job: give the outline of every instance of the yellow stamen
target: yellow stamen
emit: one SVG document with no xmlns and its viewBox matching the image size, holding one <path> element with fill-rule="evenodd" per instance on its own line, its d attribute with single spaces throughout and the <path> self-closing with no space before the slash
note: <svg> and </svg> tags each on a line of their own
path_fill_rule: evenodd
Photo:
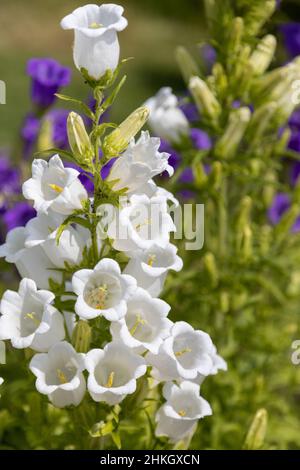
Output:
<svg viewBox="0 0 300 470">
<path fill-rule="evenodd" d="M 150 225 L 151 221 L 151 218 L 148 219 L 147 219 L 142 223 L 141 223 L 135 226 L 136 231 L 140 231 L 143 226 L 144 226 Z"/>
<path fill-rule="evenodd" d="M 62 187 L 55 184 L 48 184 L 49 187 L 53 190 L 58 193 L 60 193 L 64 190 L 63 189 Z"/>
<path fill-rule="evenodd" d="M 152 254 L 153 255 L 149 255 L 147 264 L 148 264 L 151 268 L 156 260 L 156 255 Z"/>
<path fill-rule="evenodd" d="M 136 321 L 132 328 L 130 329 L 130 333 L 133 337 L 138 327 L 147 324 L 147 321 L 141 317 L 142 316 L 138 314 L 137 316 L 136 314 Z"/>
<path fill-rule="evenodd" d="M 115 373 L 113 372 L 111 372 L 108 378 L 108 381 L 106 385 L 105 386 L 105 387 L 110 388 L 113 386 L 114 377 Z"/>
<path fill-rule="evenodd" d="M 68 381 L 64 373 L 59 369 L 57 369 L 57 376 L 61 384 L 65 384 L 69 382 Z"/>
<path fill-rule="evenodd" d="M 92 307 L 100 310 L 105 309 L 105 305 L 107 300 L 108 294 L 108 289 L 106 284 L 104 284 L 92 290 L 89 294 L 87 300 L 90 305 Z"/>
<path fill-rule="evenodd" d="M 26 313 L 24 316 L 25 319 L 29 319 L 31 320 L 38 326 L 40 325 L 40 321 L 37 317 L 36 319 L 36 313 L 34 312 L 30 312 L 32 313 Z"/>
<path fill-rule="evenodd" d="M 186 414 L 185 410 L 181 410 L 177 413 L 182 417 L 186 416 Z"/>
<path fill-rule="evenodd" d="M 103 25 L 99 23 L 95 22 L 94 22 L 90 24 L 89 27 L 91 29 L 98 29 L 103 27 Z"/>
<path fill-rule="evenodd" d="M 183 354 L 192 352 L 193 351 L 189 348 L 185 348 L 175 353 L 175 356 L 178 357 L 182 356 Z"/>
</svg>

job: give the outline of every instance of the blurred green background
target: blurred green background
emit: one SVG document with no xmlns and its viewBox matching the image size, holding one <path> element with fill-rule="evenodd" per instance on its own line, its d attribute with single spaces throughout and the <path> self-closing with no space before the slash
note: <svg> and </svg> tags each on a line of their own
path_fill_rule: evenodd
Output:
<svg viewBox="0 0 300 470">
<path fill-rule="evenodd" d="M 62 30 L 59 24 L 61 19 L 75 8 L 84 4 L 83 0 L 27 0 L 0 0 L 0 79 L 6 81 L 7 91 L 7 104 L 0 107 L 0 147 L 8 146 L 14 137 L 29 106 L 29 80 L 25 72 L 27 60 L 32 57 L 53 57 L 62 63 L 71 67 L 73 71 L 72 82 L 66 93 L 83 98 L 88 90 L 83 86 L 81 77 L 73 66 L 71 46 L 72 47 L 73 34 Z M 154 0 L 122 0 L 120 3 L 125 7 L 125 15 L 130 22 L 128 28 L 120 34 L 121 54 L 123 58 L 131 57 L 135 58 L 126 66 L 128 81 L 114 111 L 115 117 L 121 118 L 141 103 L 160 87 L 167 84 L 181 90 L 182 84 L 174 59 L 174 50 L 177 44 L 192 45 L 200 42 L 205 37 L 203 7 L 203 0 Z"/>
</svg>

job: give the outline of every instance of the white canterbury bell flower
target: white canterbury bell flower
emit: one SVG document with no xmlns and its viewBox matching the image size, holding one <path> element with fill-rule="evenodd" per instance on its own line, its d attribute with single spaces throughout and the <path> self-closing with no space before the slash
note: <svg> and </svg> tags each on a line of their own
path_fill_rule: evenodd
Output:
<svg viewBox="0 0 300 470">
<path fill-rule="evenodd" d="M 49 280 L 50 278 L 59 283 L 62 281 L 62 273 L 55 270 L 56 266 L 52 262 L 47 256 L 43 249 L 39 246 L 35 246 L 30 248 L 26 248 L 25 244 L 27 237 L 27 232 L 25 227 L 18 227 L 8 232 L 6 239 L 6 243 L 0 247 L 0 257 L 5 257 L 5 260 L 10 263 L 14 263 L 21 277 L 33 279 L 39 288 L 45 289 L 49 288 Z"/>
<path fill-rule="evenodd" d="M 56 267 L 60 268 L 64 268 L 66 262 L 77 265 L 81 263 L 83 250 L 89 239 L 88 234 L 86 237 L 82 237 L 82 232 L 78 231 L 76 228 L 69 225 L 60 236 L 59 243 L 56 242 L 56 236 L 58 227 L 63 221 L 63 217 L 57 214 L 40 214 L 28 222 L 26 226 L 27 236 L 25 246 L 29 248 L 36 246 L 40 246 Z"/>
<path fill-rule="evenodd" d="M 134 292 L 136 288 L 136 280 L 131 276 L 122 274 L 118 263 L 112 259 L 104 258 L 96 265 L 94 269 L 84 269 L 76 272 L 73 276 L 72 282 L 73 290 L 78 297 L 75 306 L 75 310 L 78 316 L 84 319 L 92 319 L 103 315 L 108 321 L 116 321 L 125 316 L 127 309 L 127 301 Z"/>
<path fill-rule="evenodd" d="M 128 252 L 129 251 L 150 249 L 155 245 L 165 248 L 168 245 L 170 237 L 170 232 L 177 231 L 171 217 L 168 213 L 167 207 L 163 198 L 157 197 L 150 198 L 145 195 L 133 195 L 129 200 L 129 204 L 119 210 L 114 221 L 108 227 L 108 235 L 113 241 L 113 246 L 116 250 Z"/>
<path fill-rule="evenodd" d="M 172 323 L 167 317 L 170 310 L 170 306 L 162 300 L 158 299 L 153 299 L 144 289 L 138 288 L 133 295 L 127 302 L 127 312 L 124 318 L 111 324 L 111 332 L 114 340 L 120 340 L 129 347 L 136 348 L 138 352 L 143 352 L 147 350 L 157 354 L 160 345 L 169 334 Z"/>
<path fill-rule="evenodd" d="M 161 293 L 168 270 L 181 271 L 183 264 L 182 259 L 177 254 L 177 248 L 173 245 L 169 243 L 164 249 L 156 245 L 147 250 L 127 253 L 130 259 L 124 271 L 125 274 L 129 274 L 137 280 L 139 286 L 147 290 L 152 296 L 157 297 Z"/>
<path fill-rule="evenodd" d="M 158 411 L 156 415 L 156 420 L 157 426 L 155 432 L 156 436 L 167 436 L 173 442 L 177 442 L 187 437 L 191 437 L 195 431 L 198 420 L 206 416 L 212 415 L 212 410 L 208 402 L 199 395 L 199 386 L 187 381 L 185 381 L 178 385 L 168 382 L 163 389 L 163 395 L 167 401 Z"/>
<path fill-rule="evenodd" d="M 210 374 L 213 366 L 212 353 L 213 355 L 213 344 L 209 335 L 201 330 L 195 330 L 188 323 L 181 321 L 174 324 L 171 330 L 171 334 L 161 345 L 157 354 L 148 353 L 146 357 L 147 364 L 154 366 L 153 374 L 156 379 L 165 381 L 172 380 L 192 380 L 197 378 L 198 374 L 206 376 Z"/>
<path fill-rule="evenodd" d="M 120 342 L 111 342 L 105 346 L 103 350 L 99 349 L 92 349 L 86 356 L 86 368 L 89 372 L 88 387 L 89 393 L 96 402 L 103 401 L 111 405 L 119 403 L 124 399 L 126 395 L 136 392 L 136 380 L 146 373 L 146 367 L 144 359 L 140 356 L 136 354 L 127 346 Z"/>
<path fill-rule="evenodd" d="M 118 65 L 120 52 L 120 48 L 117 33 L 125 29 L 127 25 L 127 20 L 122 16 L 124 9 L 120 6 L 113 4 L 104 4 L 100 6 L 92 4 L 88 4 L 75 10 L 61 21 L 61 27 L 66 30 L 73 29 L 75 34 L 75 39 L 73 53 L 74 63 L 78 69 L 85 68 L 91 78 L 98 80 L 104 75 L 107 70 L 114 71 Z"/>
<path fill-rule="evenodd" d="M 12 346 L 19 349 L 28 348 L 41 352 L 47 351 L 54 344 L 64 339 L 65 335 L 63 318 L 59 311 L 50 304 L 54 299 L 54 294 L 46 290 L 38 290 L 34 281 L 30 279 L 23 279 L 20 283 L 18 292 L 7 290 L 4 294 L 0 303 L 0 311 L 2 315 L 0 317 L 0 340 L 11 340 Z"/>
<path fill-rule="evenodd" d="M 189 131 L 189 124 L 187 119 L 178 106 L 178 98 L 172 93 L 172 89 L 169 87 L 165 87 L 160 89 L 156 95 L 146 101 L 145 106 L 149 107 L 150 113 L 148 123 L 154 133 L 164 139 L 172 141 L 176 143 L 180 142 L 181 138 L 188 135 Z"/>
<path fill-rule="evenodd" d="M 167 171 L 171 177 L 175 170 L 168 163 L 168 159 L 170 155 L 164 152 L 159 152 L 160 143 L 160 139 L 151 137 L 149 132 L 142 132 L 141 136 L 136 143 L 133 138 L 127 149 L 115 162 L 106 181 L 112 181 L 117 180 L 113 187 L 114 191 L 116 191 L 127 188 L 128 193 L 136 192 L 139 188 L 142 190 L 144 185 L 155 176 Z"/>
<path fill-rule="evenodd" d="M 59 156 L 60 155 L 56 155 L 50 158 L 49 162 L 41 159 L 35 159 L 32 164 L 32 177 L 23 184 L 23 194 L 25 198 L 34 201 L 34 208 L 39 212 L 47 214 L 50 209 L 53 211 L 63 215 L 70 215 L 74 210 L 82 208 L 82 202 L 88 198 L 87 192 L 78 178 L 79 172 L 71 168 L 65 168 Z"/>
<path fill-rule="evenodd" d="M 54 406 L 61 408 L 72 405 L 78 406 L 83 399 L 86 389 L 86 383 L 82 372 L 85 368 L 84 359 L 84 355 L 77 353 L 69 343 L 64 341 L 55 344 L 47 353 L 36 354 L 31 361 L 29 367 L 33 374 L 37 377 L 36 386 L 37 390 L 42 394 L 47 395 Z"/>
</svg>

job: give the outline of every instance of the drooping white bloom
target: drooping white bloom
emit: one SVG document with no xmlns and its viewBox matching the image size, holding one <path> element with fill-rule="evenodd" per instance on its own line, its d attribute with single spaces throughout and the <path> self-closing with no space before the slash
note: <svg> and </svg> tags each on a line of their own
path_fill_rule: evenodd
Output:
<svg viewBox="0 0 300 470">
<path fill-rule="evenodd" d="M 129 251 L 150 249 L 155 245 L 165 248 L 169 244 L 170 232 L 177 230 L 176 229 L 171 217 L 168 212 L 166 204 L 164 199 L 159 197 L 154 197 L 150 198 L 145 195 L 132 195 L 129 200 L 129 204 L 120 208 L 116 215 L 116 219 L 108 226 L 108 235 L 113 241 L 113 246 L 116 250 L 128 252 Z"/>
<path fill-rule="evenodd" d="M 140 356 L 136 354 L 127 346 L 120 342 L 111 342 L 105 346 L 103 350 L 99 349 L 91 350 L 86 356 L 86 368 L 89 372 L 88 383 L 88 390 L 93 399 L 98 402 L 103 401 L 111 405 L 120 403 L 126 395 L 134 393 L 136 389 L 136 380 L 146 373 L 146 367 L 144 359 Z"/>
<path fill-rule="evenodd" d="M 49 162 L 41 159 L 35 159 L 32 164 L 32 177 L 23 184 L 23 194 L 25 198 L 34 201 L 34 208 L 39 212 L 47 214 L 50 209 L 53 211 L 63 215 L 70 215 L 74 210 L 82 208 L 82 202 L 88 198 L 87 192 L 78 178 L 79 172 L 71 168 L 65 168 L 59 156 L 60 155 L 56 155 L 50 158 Z"/>
<path fill-rule="evenodd" d="M 168 382 L 163 389 L 163 394 L 167 402 L 157 411 L 156 418 L 157 426 L 155 432 L 156 436 L 167 436 L 173 442 L 177 442 L 193 434 L 196 428 L 198 420 L 206 416 L 212 415 L 212 411 L 208 402 L 199 395 L 199 386 L 187 381 L 185 381 L 178 385 Z"/>
<path fill-rule="evenodd" d="M 59 243 L 56 242 L 56 236 L 58 227 L 63 221 L 63 217 L 57 214 L 40 214 L 35 218 L 31 219 L 26 226 L 27 238 L 24 246 L 29 247 L 40 246 L 55 266 L 59 268 L 64 268 L 64 263 L 67 262 L 70 264 L 80 264 L 82 257 L 84 247 L 86 246 L 88 237 L 82 237 L 80 232 L 71 226 L 67 227 L 60 236 Z"/>
<path fill-rule="evenodd" d="M 182 137 L 188 135 L 189 129 L 189 124 L 187 119 L 178 106 L 178 98 L 172 93 L 172 89 L 169 87 L 165 87 L 160 89 L 155 96 L 147 100 L 145 104 L 150 110 L 150 116 L 148 122 L 151 128 L 155 134 L 164 139 L 172 141 L 176 143 L 180 141 Z"/>
<path fill-rule="evenodd" d="M 124 30 L 127 25 L 127 20 L 122 16 L 124 9 L 120 6 L 113 4 L 104 4 L 100 6 L 91 4 L 76 9 L 61 21 L 61 27 L 66 30 L 73 29 L 75 34 L 75 39 L 73 53 L 74 63 L 78 69 L 85 68 L 88 72 L 89 76 L 97 80 L 101 78 L 107 70 L 115 70 L 118 64 L 120 51 L 117 32 Z"/>
<path fill-rule="evenodd" d="M 156 354 L 164 338 L 168 337 L 172 323 L 167 317 L 170 310 L 170 306 L 162 300 L 158 299 L 153 299 L 144 289 L 138 288 L 127 303 L 127 312 L 124 318 L 111 324 L 111 332 L 114 340 L 120 340 L 129 347 L 136 348 L 137 352 L 144 352 L 146 349 Z"/>
<path fill-rule="evenodd" d="M 39 288 L 43 288 L 47 289 L 49 286 L 49 280 L 50 278 L 59 283 L 62 281 L 62 273 L 55 270 L 56 266 L 52 262 L 47 256 L 44 251 L 40 246 L 36 246 L 26 249 L 25 244 L 27 237 L 27 232 L 25 227 L 18 227 L 7 233 L 6 243 L 0 247 L 0 257 L 5 257 L 5 260 L 10 263 L 15 263 L 17 269 L 21 277 L 33 279 Z"/>
<path fill-rule="evenodd" d="M 164 152 L 159 152 L 160 143 L 160 139 L 151 137 L 148 132 L 142 132 L 141 136 L 137 142 L 132 139 L 126 151 L 114 163 L 109 175 L 107 181 L 119 180 L 113 186 L 114 191 L 127 188 L 129 193 L 135 192 L 146 184 L 152 177 L 167 171 L 171 177 L 174 172 L 173 167 L 168 164 L 168 159 L 170 155 Z"/>
<path fill-rule="evenodd" d="M 210 355 L 211 355 L 212 363 L 212 367 L 210 372 L 209 375 L 215 375 L 220 371 L 227 371 L 228 367 L 226 362 L 217 352 L 217 348 L 213 344 L 213 348 Z M 201 385 L 206 377 L 206 376 L 199 373 L 195 379 L 193 379 L 193 382 L 199 385 Z"/>
<path fill-rule="evenodd" d="M 30 348 L 36 351 L 43 352 L 48 351 L 52 345 L 64 339 L 65 335 L 63 318 L 60 313 L 51 303 L 54 299 L 54 294 L 46 290 L 37 290 L 35 282 L 30 279 L 23 279 L 20 283 L 18 292 L 7 290 L 3 296 L 0 305 L 0 340 L 11 340 L 12 346 L 19 349 Z"/>
<path fill-rule="evenodd" d="M 78 270 L 73 276 L 72 282 L 73 290 L 78 297 L 75 306 L 76 313 L 83 319 L 92 319 L 101 315 L 110 321 L 117 321 L 125 315 L 127 310 L 127 301 L 136 289 L 136 280 L 131 276 L 122 274 L 118 263 L 112 259 L 104 258 L 97 264 L 93 270 L 89 269 Z"/>
<path fill-rule="evenodd" d="M 183 264 L 182 259 L 177 254 L 177 248 L 173 245 L 169 243 L 164 249 L 156 245 L 150 249 L 142 251 L 128 253 L 130 259 L 123 273 L 129 274 L 137 280 L 139 286 L 147 290 L 152 296 L 156 297 L 161 293 L 167 273 L 170 270 L 181 271 Z"/>
<path fill-rule="evenodd" d="M 188 323 L 181 321 L 174 324 L 171 330 L 171 334 L 161 345 L 157 354 L 148 353 L 146 357 L 147 364 L 154 366 L 153 374 L 156 379 L 165 381 L 172 380 L 192 380 L 197 378 L 198 374 L 205 376 L 210 375 L 213 365 L 212 355 L 213 353 L 213 344 L 209 335 L 201 330 L 195 330 Z"/>
<path fill-rule="evenodd" d="M 33 374 L 37 377 L 36 384 L 36 388 L 41 394 L 48 395 L 49 400 L 57 407 L 61 408 L 72 405 L 78 406 L 83 399 L 86 389 L 86 384 L 82 372 L 85 368 L 84 359 L 84 355 L 77 353 L 71 345 L 65 341 L 56 343 L 47 353 L 36 354 L 31 361 L 29 367 Z"/>
</svg>

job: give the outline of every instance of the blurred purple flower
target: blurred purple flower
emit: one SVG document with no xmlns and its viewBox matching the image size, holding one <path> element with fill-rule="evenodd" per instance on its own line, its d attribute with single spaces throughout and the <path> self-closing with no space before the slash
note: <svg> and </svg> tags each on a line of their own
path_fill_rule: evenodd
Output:
<svg viewBox="0 0 300 470">
<path fill-rule="evenodd" d="M 285 212 L 289 209 L 291 205 L 291 201 L 289 195 L 285 193 L 277 193 L 274 198 L 272 204 L 268 210 L 268 217 L 270 221 L 273 225 L 277 225 L 280 221 Z M 296 220 L 291 230 L 294 233 L 300 231 L 300 215 Z"/>
<path fill-rule="evenodd" d="M 300 54 L 300 23 L 292 22 L 284 24 L 280 25 L 280 30 L 283 36 L 284 45 L 288 52 L 291 58 L 293 58 Z"/>
<path fill-rule="evenodd" d="M 46 119 L 50 119 L 52 126 L 52 138 L 54 146 L 61 149 L 66 149 L 69 147 L 67 131 L 67 120 L 69 113 L 69 111 L 65 109 L 53 109 L 46 115 Z"/>
<path fill-rule="evenodd" d="M 189 122 L 196 122 L 200 120 L 200 116 L 197 108 L 194 103 L 190 102 L 186 102 L 183 98 L 180 102 L 179 100 L 179 107 L 184 114 L 186 118 L 187 118 Z"/>
<path fill-rule="evenodd" d="M 24 157 L 28 158 L 32 152 L 38 136 L 40 128 L 40 120 L 35 116 L 31 112 L 25 117 L 21 131 L 21 136 L 23 140 L 23 145 L 24 145 L 23 149 Z"/>
<path fill-rule="evenodd" d="M 170 154 L 170 156 L 168 160 L 168 163 L 176 170 L 179 166 L 181 162 L 181 157 L 179 153 L 170 145 L 168 141 L 161 139 L 161 142 L 159 150 L 161 152 L 165 152 Z M 164 172 L 162 176 L 168 176 L 167 172 Z"/>
<path fill-rule="evenodd" d="M 289 126 L 293 128 L 297 128 L 294 130 L 300 130 L 300 109 L 296 109 L 292 114 L 289 119 Z"/>
<path fill-rule="evenodd" d="M 1 153 L 0 156 L 0 214 L 3 214 L 7 208 L 9 199 L 12 195 L 20 193 L 20 188 L 21 182 L 20 177 L 20 173 L 19 169 L 12 166 L 8 156 Z"/>
<path fill-rule="evenodd" d="M 210 138 L 206 132 L 200 129 L 194 128 L 192 128 L 190 132 L 190 136 L 194 147 L 199 150 L 208 150 L 212 147 L 212 143 Z"/>
<path fill-rule="evenodd" d="M 32 78 L 31 93 L 32 101 L 40 107 L 45 108 L 51 105 L 56 100 L 55 94 L 59 91 L 61 87 L 66 86 L 70 83 L 71 76 L 71 72 L 69 68 L 63 66 L 52 58 L 33 58 L 28 61 L 27 66 L 27 74 Z"/>
<path fill-rule="evenodd" d="M 36 216 L 36 211 L 26 202 L 17 202 L 14 206 L 7 210 L 3 217 L 4 222 L 8 231 L 9 231 L 16 227 L 21 226 L 25 226 L 28 221 Z"/>
<path fill-rule="evenodd" d="M 209 44 L 205 44 L 201 49 L 201 54 L 207 70 L 206 69 L 207 73 L 210 73 L 214 64 L 215 64 L 217 58 L 217 54 L 215 48 Z"/>
<path fill-rule="evenodd" d="M 191 183 L 194 181 L 194 177 L 192 168 L 188 167 L 182 171 L 182 172 L 179 178 L 179 181 L 183 183 Z"/>
<path fill-rule="evenodd" d="M 297 182 L 300 175 L 300 162 L 295 162 L 291 165 L 290 170 L 290 179 L 292 186 L 295 186 Z"/>
</svg>

